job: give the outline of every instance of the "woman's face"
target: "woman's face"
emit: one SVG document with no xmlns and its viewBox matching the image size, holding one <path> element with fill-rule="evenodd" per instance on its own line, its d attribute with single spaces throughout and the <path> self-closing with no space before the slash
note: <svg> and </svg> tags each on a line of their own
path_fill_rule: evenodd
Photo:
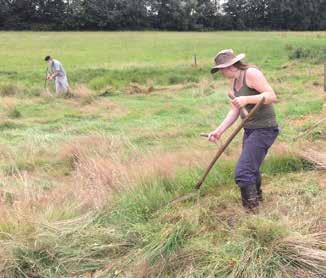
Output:
<svg viewBox="0 0 326 278">
<path fill-rule="evenodd" d="M 233 66 L 231 66 L 229 67 L 220 69 L 221 74 L 225 77 L 228 78 L 235 78 L 237 71 L 239 70 Z"/>
</svg>

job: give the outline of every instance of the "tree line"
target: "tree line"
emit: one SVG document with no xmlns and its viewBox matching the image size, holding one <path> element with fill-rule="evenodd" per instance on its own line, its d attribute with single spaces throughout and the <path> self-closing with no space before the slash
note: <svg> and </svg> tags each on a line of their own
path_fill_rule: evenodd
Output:
<svg viewBox="0 0 326 278">
<path fill-rule="evenodd" d="M 246 29 L 257 30 L 326 30 L 326 0 L 320 0 L 0 0 L 0 29 L 5 30 L 175 30 L 179 31 L 202 30 L 242 30 Z"/>
</svg>

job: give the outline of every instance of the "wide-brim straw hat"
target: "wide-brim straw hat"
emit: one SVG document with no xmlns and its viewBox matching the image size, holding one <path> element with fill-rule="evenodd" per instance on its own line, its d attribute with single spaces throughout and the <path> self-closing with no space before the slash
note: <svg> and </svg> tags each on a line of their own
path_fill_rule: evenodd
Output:
<svg viewBox="0 0 326 278">
<path fill-rule="evenodd" d="M 226 49 L 224 50 L 223 50 L 218 53 L 217 54 L 214 59 L 215 65 L 211 68 L 211 72 L 212 74 L 217 72 L 218 70 L 222 68 L 226 68 L 238 62 L 244 58 L 246 54 L 242 53 L 237 55 L 235 55 L 233 50 L 231 49 Z"/>
</svg>

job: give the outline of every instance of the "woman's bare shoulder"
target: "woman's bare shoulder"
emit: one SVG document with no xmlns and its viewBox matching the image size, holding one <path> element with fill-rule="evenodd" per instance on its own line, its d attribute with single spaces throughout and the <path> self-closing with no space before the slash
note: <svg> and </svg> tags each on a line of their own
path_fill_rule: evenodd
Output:
<svg viewBox="0 0 326 278">
<path fill-rule="evenodd" d="M 263 74 L 258 68 L 254 67 L 249 67 L 246 72 L 246 76 L 250 78 L 251 77 L 259 77 L 264 76 Z"/>
<path fill-rule="evenodd" d="M 259 82 L 265 81 L 265 77 L 263 73 L 257 68 L 253 67 L 251 67 L 247 69 L 246 76 L 246 82 L 249 86 L 254 83 Z"/>
</svg>

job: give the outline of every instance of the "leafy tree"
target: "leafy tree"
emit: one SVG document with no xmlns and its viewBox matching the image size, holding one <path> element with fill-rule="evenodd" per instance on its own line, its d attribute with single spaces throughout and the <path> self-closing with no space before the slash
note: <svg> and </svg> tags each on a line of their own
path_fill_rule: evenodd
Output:
<svg viewBox="0 0 326 278">
<path fill-rule="evenodd" d="M 246 29 L 261 29 L 268 30 L 275 29 L 298 30 L 309 30 L 326 29 L 326 0 L 228 0 L 222 5 L 220 0 L 27 0 L 0 0 L 0 29 L 33 29 L 42 30 L 46 29 L 57 30 L 94 30 L 147 29 L 181 30 Z"/>
</svg>

